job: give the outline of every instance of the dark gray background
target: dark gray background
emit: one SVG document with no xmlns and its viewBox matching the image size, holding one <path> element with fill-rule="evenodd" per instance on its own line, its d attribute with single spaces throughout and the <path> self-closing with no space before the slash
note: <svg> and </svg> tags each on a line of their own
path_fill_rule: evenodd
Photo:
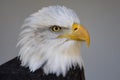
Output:
<svg viewBox="0 0 120 80">
<path fill-rule="evenodd" d="M 66 7 L 74 9 L 79 16 L 80 16 L 81 22 L 89 31 L 91 36 L 91 44 L 90 48 L 87 48 L 86 45 L 83 45 L 82 49 L 82 53 L 85 64 L 86 80 L 119 80 L 120 78 L 120 0 L 0 0 L 0 64 L 1 64 L 13 58 L 18 55 L 19 49 L 17 48 L 16 47 L 18 37 L 20 30 L 21 32 L 20 27 L 23 23 L 24 19 L 34 12 L 35 12 L 43 7 L 51 5 L 57 5 L 57 4 L 61 5 L 65 5 Z"/>
</svg>

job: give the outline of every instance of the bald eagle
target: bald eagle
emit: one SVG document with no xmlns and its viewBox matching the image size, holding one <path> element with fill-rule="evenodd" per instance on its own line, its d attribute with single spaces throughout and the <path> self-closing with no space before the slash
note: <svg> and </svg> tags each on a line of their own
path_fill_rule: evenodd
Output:
<svg viewBox="0 0 120 80">
<path fill-rule="evenodd" d="M 39 70 L 40 71 L 38 75 L 40 75 L 39 79 L 37 80 L 85 80 L 84 73 L 84 67 L 83 62 L 80 51 L 80 47 L 82 42 L 86 41 L 86 42 L 89 47 L 90 43 L 90 37 L 88 32 L 80 23 L 79 17 L 76 14 L 72 9 L 67 8 L 63 6 L 48 6 L 50 7 L 45 7 L 38 11 L 39 12 L 34 13 L 27 18 L 22 26 L 23 30 L 20 34 L 20 39 L 18 43 L 19 48 L 20 46 L 19 58 L 21 62 L 21 65 L 29 69 L 32 76 L 35 72 Z"/>
</svg>

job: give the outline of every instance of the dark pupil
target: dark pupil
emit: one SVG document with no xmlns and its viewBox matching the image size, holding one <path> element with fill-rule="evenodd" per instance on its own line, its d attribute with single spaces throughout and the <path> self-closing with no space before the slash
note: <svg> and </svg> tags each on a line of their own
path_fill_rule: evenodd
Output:
<svg viewBox="0 0 120 80">
<path fill-rule="evenodd" d="M 55 27 L 55 30 L 58 30 L 58 27 Z"/>
</svg>

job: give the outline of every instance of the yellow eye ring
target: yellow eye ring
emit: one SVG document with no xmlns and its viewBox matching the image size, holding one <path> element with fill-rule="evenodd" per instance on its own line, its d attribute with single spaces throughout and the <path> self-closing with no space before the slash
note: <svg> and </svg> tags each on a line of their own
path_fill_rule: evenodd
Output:
<svg viewBox="0 0 120 80">
<path fill-rule="evenodd" d="M 55 26 L 51 26 L 50 29 L 52 31 L 57 32 L 61 30 L 61 27 L 54 25 Z"/>
</svg>

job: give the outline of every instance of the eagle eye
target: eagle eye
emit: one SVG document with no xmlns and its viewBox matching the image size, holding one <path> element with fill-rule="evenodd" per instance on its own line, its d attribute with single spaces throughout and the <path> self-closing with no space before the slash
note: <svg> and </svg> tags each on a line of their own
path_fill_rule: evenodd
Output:
<svg viewBox="0 0 120 80">
<path fill-rule="evenodd" d="M 51 26 L 50 29 L 51 31 L 56 32 L 60 31 L 61 29 L 61 27 L 54 25 L 55 26 Z"/>
</svg>

